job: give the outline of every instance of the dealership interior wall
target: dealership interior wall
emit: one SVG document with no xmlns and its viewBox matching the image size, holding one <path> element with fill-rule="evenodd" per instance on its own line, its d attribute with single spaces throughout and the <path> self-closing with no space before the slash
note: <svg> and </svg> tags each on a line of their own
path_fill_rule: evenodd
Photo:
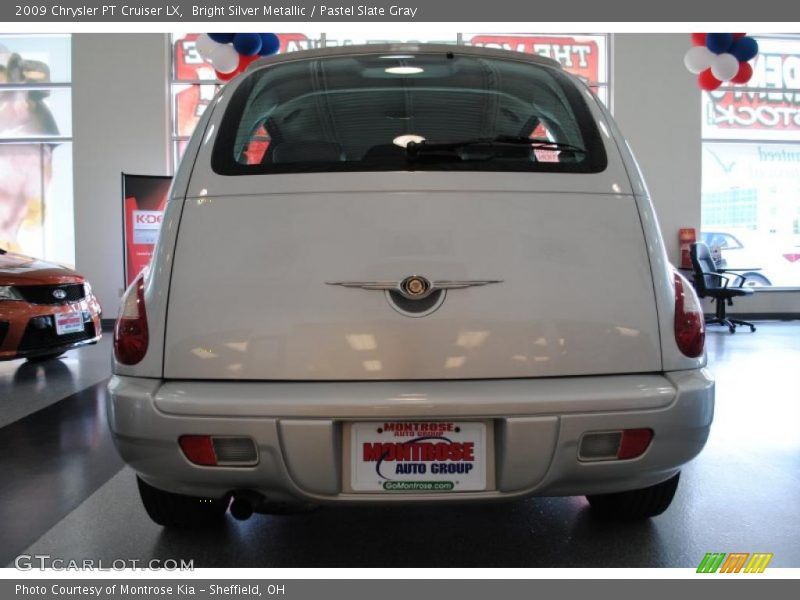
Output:
<svg viewBox="0 0 800 600">
<path fill-rule="evenodd" d="M 121 239 L 120 173 L 161 174 L 170 173 L 169 98 L 169 46 L 167 34 L 73 34 L 72 39 L 76 267 L 89 278 L 109 318 L 116 314 L 123 285 L 123 249 Z M 701 147 L 700 91 L 683 66 L 682 57 L 687 48 L 687 34 L 616 34 L 611 36 L 611 107 L 618 122 L 634 150 L 647 179 L 662 228 L 670 260 L 678 262 L 678 228 L 686 227 L 700 228 Z M 733 306 L 733 312 L 786 314 L 796 312 L 800 292 L 770 290 Z"/>
</svg>

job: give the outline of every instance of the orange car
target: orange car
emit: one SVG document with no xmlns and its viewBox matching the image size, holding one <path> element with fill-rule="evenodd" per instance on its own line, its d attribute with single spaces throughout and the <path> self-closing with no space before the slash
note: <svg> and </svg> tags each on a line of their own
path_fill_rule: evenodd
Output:
<svg viewBox="0 0 800 600">
<path fill-rule="evenodd" d="M 23 358 L 34 360 L 44 360 L 56 357 L 68 350 L 79 346 L 96 343 L 101 337 L 101 308 L 85 278 L 71 270 L 61 266 L 5 251 L 0 248 L 0 360 Z"/>
</svg>

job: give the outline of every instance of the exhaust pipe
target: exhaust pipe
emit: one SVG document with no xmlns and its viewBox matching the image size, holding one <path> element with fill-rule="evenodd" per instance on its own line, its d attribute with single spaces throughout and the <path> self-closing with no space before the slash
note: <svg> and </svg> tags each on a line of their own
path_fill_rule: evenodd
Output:
<svg viewBox="0 0 800 600">
<path fill-rule="evenodd" d="M 245 498 L 235 496 L 230 506 L 230 514 L 236 519 L 240 521 L 245 521 L 251 517 L 254 511 L 252 502 Z"/>
</svg>

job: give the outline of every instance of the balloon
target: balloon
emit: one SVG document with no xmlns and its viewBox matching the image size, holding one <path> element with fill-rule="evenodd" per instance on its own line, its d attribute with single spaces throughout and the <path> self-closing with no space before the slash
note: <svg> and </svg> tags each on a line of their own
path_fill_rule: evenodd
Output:
<svg viewBox="0 0 800 600">
<path fill-rule="evenodd" d="M 234 35 L 233 33 L 209 33 L 208 36 L 214 41 L 223 44 L 231 43 L 233 41 Z"/>
<path fill-rule="evenodd" d="M 706 45 L 706 33 L 691 33 L 691 40 L 693 45 L 704 46 Z"/>
<path fill-rule="evenodd" d="M 217 42 L 211 39 L 208 34 L 203 33 L 198 36 L 195 42 L 195 47 L 200 56 L 206 59 L 210 56 L 213 50 L 217 46 Z"/>
<path fill-rule="evenodd" d="M 259 54 L 262 44 L 261 36 L 257 33 L 238 33 L 234 35 L 233 42 L 233 46 L 238 53 L 244 56 L 251 56 Z"/>
<path fill-rule="evenodd" d="M 714 77 L 710 68 L 701 73 L 698 77 L 698 84 L 700 88 L 707 91 L 711 91 L 719 87 L 722 82 Z"/>
<path fill-rule="evenodd" d="M 273 33 L 261 33 L 260 36 L 262 41 L 262 45 L 259 54 L 263 56 L 275 54 L 280 50 L 280 41 L 277 35 Z"/>
<path fill-rule="evenodd" d="M 218 44 L 212 51 L 209 60 L 216 71 L 227 74 L 233 72 L 238 67 L 239 61 L 239 55 L 232 46 L 225 44 Z"/>
<path fill-rule="evenodd" d="M 227 73 L 223 73 L 219 71 L 215 71 L 217 78 L 218 79 L 222 81 L 228 81 L 233 78 L 237 74 L 237 70 L 232 71 L 234 72 Z"/>
<path fill-rule="evenodd" d="M 733 41 L 733 37 L 731 33 L 710 33 L 706 35 L 706 47 L 712 52 L 716 54 L 727 53 Z"/>
<path fill-rule="evenodd" d="M 685 66 L 691 73 L 698 74 L 707 69 L 710 68 L 716 56 L 704 46 L 694 46 L 687 51 L 684 60 Z"/>
<path fill-rule="evenodd" d="M 736 75 L 731 81 L 732 83 L 739 84 L 744 84 L 748 82 L 752 77 L 753 73 L 753 69 L 751 65 L 747 62 L 741 62 L 739 68 L 739 70 Z"/>
<path fill-rule="evenodd" d="M 732 33 L 733 39 L 735 41 L 741 38 L 746 36 L 746 33 Z"/>
<path fill-rule="evenodd" d="M 750 60 L 756 56 L 758 52 L 758 44 L 756 40 L 750 37 L 742 37 L 734 42 L 729 51 L 741 62 L 745 62 Z"/>
<path fill-rule="evenodd" d="M 251 56 L 240 56 L 239 65 L 236 72 L 239 73 L 245 71 L 248 66 L 253 62 L 261 58 L 262 57 L 258 54 Z"/>
<path fill-rule="evenodd" d="M 729 53 L 723 53 L 715 57 L 711 65 L 711 69 L 712 73 L 715 78 L 724 82 L 730 81 L 732 79 L 736 76 L 739 70 L 739 62 L 736 57 Z"/>
</svg>

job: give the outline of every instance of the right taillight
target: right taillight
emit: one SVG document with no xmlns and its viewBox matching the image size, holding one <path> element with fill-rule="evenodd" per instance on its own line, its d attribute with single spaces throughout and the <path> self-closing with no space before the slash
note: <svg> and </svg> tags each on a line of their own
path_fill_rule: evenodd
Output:
<svg viewBox="0 0 800 600">
<path fill-rule="evenodd" d="M 705 335 L 704 318 L 700 302 L 694 290 L 684 277 L 675 271 L 674 275 L 675 301 L 674 331 L 676 342 L 681 352 L 688 357 L 695 358 L 703 355 Z"/>
<path fill-rule="evenodd" d="M 144 276 L 140 275 L 126 291 L 122 299 L 122 303 L 119 317 L 116 321 L 113 340 L 115 357 L 120 364 L 133 365 L 139 363 L 144 357 L 147 351 L 149 341 L 147 319 L 144 298 Z"/>
</svg>

